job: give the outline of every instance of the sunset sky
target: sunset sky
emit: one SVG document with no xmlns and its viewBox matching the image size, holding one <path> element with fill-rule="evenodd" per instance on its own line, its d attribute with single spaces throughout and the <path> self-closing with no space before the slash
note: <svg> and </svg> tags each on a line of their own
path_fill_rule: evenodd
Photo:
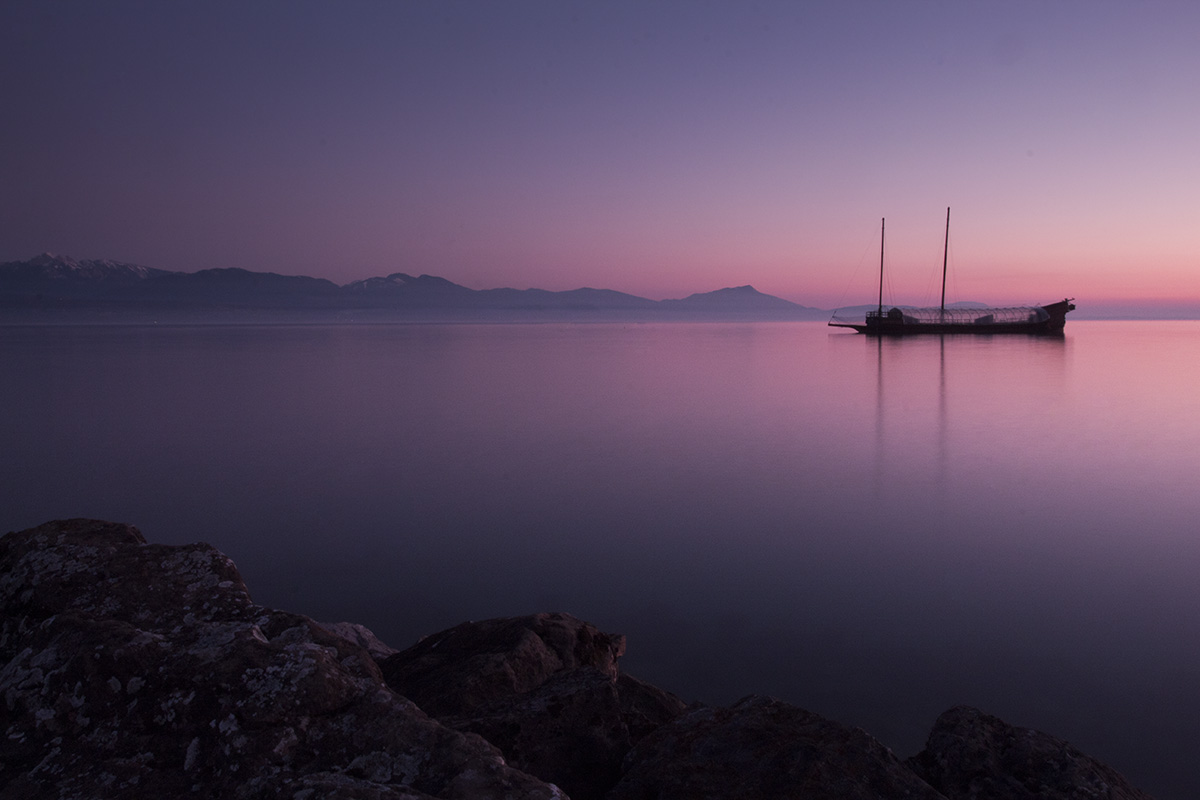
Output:
<svg viewBox="0 0 1200 800">
<path fill-rule="evenodd" d="M 569 2 L 8 2 L 0 8 L 0 261 L 25 259 L 44 251 L 187 271 L 228 266 L 349 281 L 398 271 L 438 275 L 471 287 L 610 288 L 659 299 L 743 284 L 807 305 L 825 308 L 874 301 L 880 217 L 887 217 L 889 281 L 894 302 L 936 302 L 946 207 L 953 206 L 950 298 L 999 304 L 1077 298 L 1081 308 L 1118 299 L 1200 305 L 1200 3 L 1038 1 L 1034 2 Z"/>
</svg>

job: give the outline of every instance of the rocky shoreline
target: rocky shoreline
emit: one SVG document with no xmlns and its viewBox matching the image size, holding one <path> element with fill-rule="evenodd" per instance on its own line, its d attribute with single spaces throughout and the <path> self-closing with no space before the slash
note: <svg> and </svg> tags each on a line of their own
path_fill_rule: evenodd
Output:
<svg viewBox="0 0 1200 800">
<path fill-rule="evenodd" d="M 121 798 L 128 797 L 321 798 L 572 798 L 576 800 L 681 800 L 693 798 L 887 798 L 987 800 L 1094 798 L 1148 800 L 1115 771 L 1049 734 L 1014 727 L 973 708 L 955 707 L 939 717 L 922 752 L 904 762 L 867 733 L 768 697 L 750 696 L 729 707 L 694 706 L 620 671 L 626 640 L 563 613 L 467 622 L 397 652 L 354 623 L 327 624 L 254 604 L 232 561 L 210 545 L 167 546 L 147 543 L 136 527 L 78 518 L 52 522 L 0 538 L 0 685 L 5 719 L 0 755 L 0 798 Z"/>
</svg>

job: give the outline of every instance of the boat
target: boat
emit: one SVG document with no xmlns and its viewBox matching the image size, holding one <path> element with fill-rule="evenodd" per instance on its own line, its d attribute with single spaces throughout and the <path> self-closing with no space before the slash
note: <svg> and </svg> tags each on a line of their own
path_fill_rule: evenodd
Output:
<svg viewBox="0 0 1200 800">
<path fill-rule="evenodd" d="M 945 290 L 947 267 L 950 211 L 948 207 L 946 221 L 946 233 L 943 266 L 941 305 L 937 308 L 912 308 L 895 306 L 884 311 L 883 299 L 884 239 L 886 219 L 881 221 L 880 285 L 878 309 L 866 311 L 864 322 L 854 321 L 840 317 L 836 312 L 828 324 L 834 327 L 844 327 L 869 335 L 898 335 L 964 333 L 979 334 L 1013 333 L 1028 334 L 1061 334 L 1065 328 L 1066 314 L 1075 309 L 1072 298 L 1040 306 L 1008 307 L 998 308 L 976 307 L 946 309 L 945 304 Z"/>
</svg>

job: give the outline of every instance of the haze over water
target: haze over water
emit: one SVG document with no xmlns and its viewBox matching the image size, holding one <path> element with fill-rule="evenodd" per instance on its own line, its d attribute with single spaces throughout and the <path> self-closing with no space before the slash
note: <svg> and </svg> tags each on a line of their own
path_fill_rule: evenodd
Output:
<svg viewBox="0 0 1200 800">
<path fill-rule="evenodd" d="M 210 541 L 237 561 L 257 602 L 325 619 L 363 622 L 396 648 L 466 619 L 563 610 L 630 637 L 625 670 L 688 698 L 727 704 L 748 693 L 766 693 L 868 730 L 905 757 L 917 751 L 937 714 L 960 702 L 1067 739 L 1161 798 L 1185 797 L 1194 785 L 1200 703 L 1197 591 L 1200 437 L 1193 415 L 1200 323 L 1070 322 L 1065 338 L 935 337 L 880 341 L 807 323 L 312 326 L 308 327 L 6 327 L 0 339 L 3 529 L 21 529 L 56 517 L 89 516 L 134 523 L 155 542 Z"/>
</svg>

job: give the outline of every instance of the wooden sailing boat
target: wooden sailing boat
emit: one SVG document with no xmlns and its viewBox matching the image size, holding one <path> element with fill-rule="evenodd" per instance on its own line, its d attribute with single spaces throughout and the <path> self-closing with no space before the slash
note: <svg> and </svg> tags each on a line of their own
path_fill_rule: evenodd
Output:
<svg viewBox="0 0 1200 800">
<path fill-rule="evenodd" d="M 902 335 L 932 333 L 1024 333 L 1028 334 L 1061 333 L 1065 327 L 1065 315 L 1076 308 L 1070 298 L 1043 306 L 988 308 L 946 309 L 945 300 L 950 212 L 948 207 L 943 265 L 941 304 L 939 308 L 910 308 L 892 307 L 885 312 L 883 306 L 883 267 L 885 220 L 881 221 L 881 245 L 879 302 L 877 310 L 867 311 L 864 322 L 850 321 L 839 317 L 836 313 L 828 324 L 832 326 L 850 328 L 858 332 L 874 335 Z"/>
</svg>

